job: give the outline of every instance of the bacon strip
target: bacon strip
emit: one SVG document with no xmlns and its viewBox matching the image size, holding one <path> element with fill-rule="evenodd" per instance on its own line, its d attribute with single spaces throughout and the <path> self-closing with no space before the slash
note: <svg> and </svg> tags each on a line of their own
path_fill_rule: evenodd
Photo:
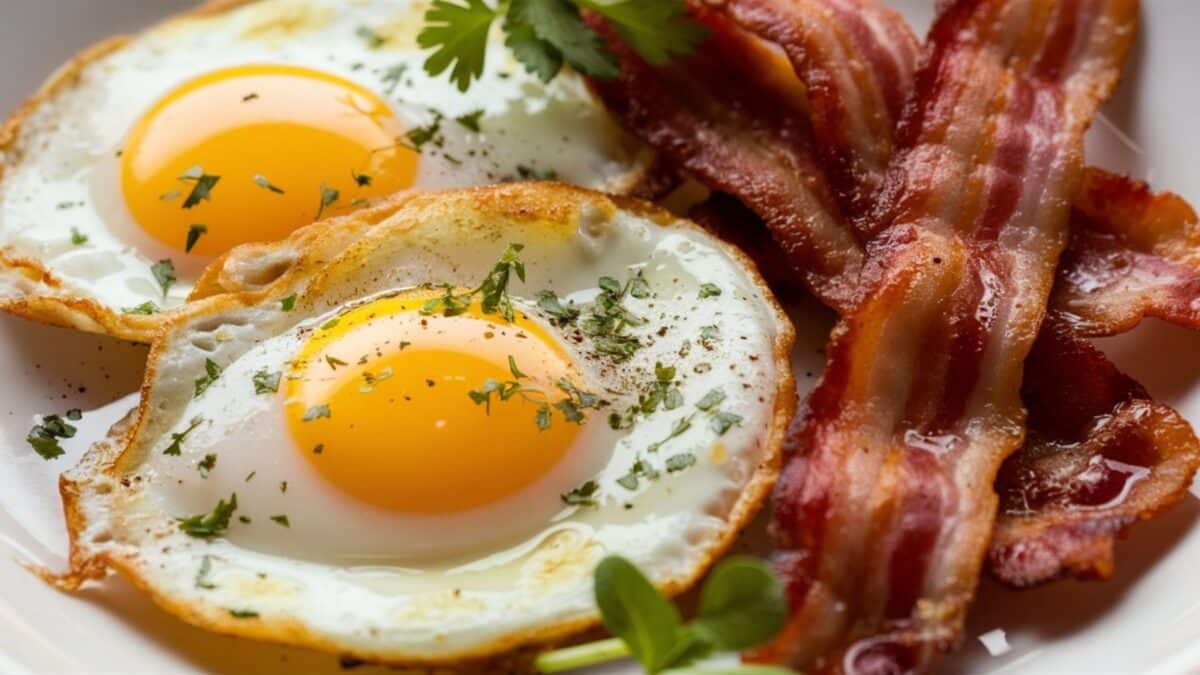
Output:
<svg viewBox="0 0 1200 675">
<path fill-rule="evenodd" d="M 1029 408 L 1030 433 L 1023 451 L 1010 458 L 1001 469 L 996 484 L 1002 517 L 997 522 L 988 556 L 992 574 L 1009 585 L 1023 587 L 1044 582 L 1068 572 L 1077 576 L 1105 578 L 1113 573 L 1113 544 L 1135 521 L 1152 517 L 1185 495 L 1197 467 L 1197 442 L 1189 425 L 1171 408 L 1153 402 L 1139 384 L 1120 372 L 1092 345 L 1076 337 L 1061 317 L 1051 317 L 1027 360 L 1023 394 Z M 1064 384 L 1074 393 L 1069 397 L 1060 396 Z"/>
<path fill-rule="evenodd" d="M 1200 328 L 1200 223 L 1193 208 L 1179 196 L 1169 193 L 1155 194 L 1144 184 L 1092 169 L 1086 173 L 1084 185 L 1076 199 L 1071 244 L 1065 256 L 1052 302 L 1079 333 L 1090 335 L 1111 335 L 1129 330 L 1147 315 L 1194 328 Z"/>
<path fill-rule="evenodd" d="M 900 672 L 928 670 L 957 641 L 990 538 L 997 507 L 992 484 L 1001 464 L 1023 441 L 1024 413 L 1019 396 L 1022 367 L 1044 315 L 1058 257 L 1066 242 L 1070 198 L 1080 182 L 1082 136 L 1099 102 L 1114 86 L 1136 22 L 1137 0 L 961 0 L 945 9 L 933 27 L 929 59 L 918 73 L 914 105 L 900 128 L 900 152 L 888 174 L 890 224 L 872 250 L 864 277 L 871 291 L 833 332 L 825 375 L 811 397 L 802 435 L 806 452 L 788 464 L 777 491 L 775 533 L 794 611 L 784 633 L 754 658 L 829 671 Z"/>
<path fill-rule="evenodd" d="M 762 45 L 728 26 L 722 16 L 702 11 L 696 17 L 714 27 L 713 36 L 701 51 L 685 63 L 658 70 L 641 60 L 617 39 L 614 33 L 592 16 L 592 23 L 606 32 L 611 46 L 624 58 L 619 80 L 594 80 L 593 85 L 618 118 L 680 167 L 715 190 L 736 194 L 770 224 L 775 240 L 793 262 L 796 270 L 822 300 L 837 307 L 849 303 L 863 259 L 862 247 L 844 227 L 835 198 L 815 157 L 804 96 L 786 63 L 768 53 Z M 636 88 L 642 95 L 628 97 L 625 92 Z M 691 72 L 704 73 L 703 81 L 690 77 Z"/>
</svg>

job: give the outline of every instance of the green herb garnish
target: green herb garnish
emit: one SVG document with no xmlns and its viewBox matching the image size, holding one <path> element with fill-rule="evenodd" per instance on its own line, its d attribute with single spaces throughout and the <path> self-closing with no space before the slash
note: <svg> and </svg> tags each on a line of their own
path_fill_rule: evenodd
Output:
<svg viewBox="0 0 1200 675">
<path fill-rule="evenodd" d="M 605 276 L 598 280 L 600 291 L 586 316 L 577 322 L 581 330 L 592 337 L 596 351 L 618 361 L 626 360 L 643 345 L 637 337 L 625 334 L 625 327 L 642 325 L 647 322 L 624 307 L 626 297 L 644 298 L 650 295 L 649 287 L 640 270 L 623 285 L 614 278 Z"/>
<path fill-rule="evenodd" d="M 469 130 L 477 133 L 481 131 L 480 121 L 485 112 L 482 108 L 455 118 L 455 121 L 461 126 Z"/>
<path fill-rule="evenodd" d="M 331 419 L 331 410 L 329 405 L 324 404 L 310 407 L 306 410 L 302 418 L 302 422 L 309 422 L 320 418 Z"/>
<path fill-rule="evenodd" d="M 199 589 L 211 590 L 218 587 L 208 579 L 211 572 L 211 557 L 208 555 L 204 555 L 195 577 L 195 587 Z"/>
<path fill-rule="evenodd" d="M 195 183 L 182 205 L 183 209 L 191 209 L 202 201 L 211 201 L 211 194 L 213 189 L 220 180 L 220 176 L 205 174 L 199 165 L 193 167 L 179 177 L 180 181 Z M 174 198 L 168 196 L 176 193 L 170 193 L 163 195 L 164 199 Z"/>
<path fill-rule="evenodd" d="M 337 201 L 340 195 L 338 190 L 330 187 L 324 183 L 321 183 L 320 190 L 320 203 L 318 211 L 314 219 L 316 221 L 321 219 L 325 209 Z"/>
<path fill-rule="evenodd" d="M 89 239 L 87 236 L 82 234 L 76 227 L 71 227 L 71 243 L 76 246 L 84 245 Z"/>
<path fill-rule="evenodd" d="M 189 228 L 186 239 L 185 252 L 190 253 L 202 235 L 207 234 L 207 227 L 202 224 L 191 224 Z"/>
<path fill-rule="evenodd" d="M 130 314 L 151 315 L 159 313 L 161 311 L 157 304 L 151 301 L 147 301 L 139 305 L 132 307 L 128 307 L 122 308 L 122 312 L 126 314 Z"/>
<path fill-rule="evenodd" d="M 237 508 L 237 500 L 236 493 L 232 493 L 228 502 L 221 499 L 211 513 L 176 519 L 181 530 L 187 535 L 199 538 L 212 538 L 225 532 L 229 526 L 230 519 Z"/>
<path fill-rule="evenodd" d="M 353 179 L 358 187 L 369 187 L 372 183 L 372 178 L 370 175 L 357 173 L 357 172 L 351 169 L 351 175 Z"/>
<path fill-rule="evenodd" d="M 257 618 L 261 615 L 257 612 L 252 610 L 234 609 L 228 609 L 229 614 L 234 618 L 245 619 Z"/>
<path fill-rule="evenodd" d="M 518 279 L 525 281 L 525 266 L 518 256 L 519 252 L 525 247 L 521 244 L 513 243 L 508 245 L 498 261 L 488 275 L 478 287 L 457 295 L 452 286 L 446 284 L 444 294 L 427 301 L 420 312 L 427 315 L 441 312 L 445 316 L 453 316 L 465 312 L 476 295 L 480 295 L 481 309 L 486 314 L 497 313 L 511 323 L 514 319 L 513 307 L 507 290 L 511 275 L 515 273 Z"/>
<path fill-rule="evenodd" d="M 722 291 L 719 287 L 712 283 L 704 283 L 699 287 L 698 298 L 703 299 L 722 295 Z"/>
<path fill-rule="evenodd" d="M 275 185 L 268 179 L 264 176 L 256 173 L 253 179 L 256 185 L 271 192 L 278 194 L 285 194 L 284 190 Z"/>
<path fill-rule="evenodd" d="M 434 51 L 424 62 L 424 69 L 434 77 L 450 69 L 450 78 L 461 91 L 466 91 L 474 79 L 480 78 L 484 69 L 490 27 L 499 18 L 503 17 L 502 28 L 513 56 L 531 73 L 546 82 L 554 78 L 565 62 L 582 73 L 601 78 L 613 78 L 619 73 L 617 57 L 605 44 L 600 35 L 583 21 L 580 10 L 587 9 L 606 19 L 628 45 L 644 59 L 655 65 L 663 65 L 676 57 L 691 53 L 707 34 L 706 30 L 689 19 L 683 0 L 510 0 L 493 7 L 482 0 L 435 0 L 425 15 L 426 25 L 417 38 L 418 46 Z"/>
<path fill-rule="evenodd" d="M 290 523 L 288 517 L 285 515 L 275 515 L 270 517 L 270 520 L 283 527 L 290 528 Z"/>
<path fill-rule="evenodd" d="M 293 310 L 297 299 L 297 294 L 293 293 L 292 295 L 286 297 L 281 300 L 281 309 L 286 312 L 289 312 Z"/>
<path fill-rule="evenodd" d="M 27 435 L 27 441 L 37 454 L 46 460 L 52 460 L 66 453 L 59 443 L 59 439 L 72 438 L 76 433 L 76 428 L 57 415 L 45 415 L 39 423 L 34 425 Z M 67 418 L 77 421 L 79 417 L 72 418 L 71 411 L 67 411 Z"/>
<path fill-rule="evenodd" d="M 205 368 L 205 375 L 195 381 L 194 392 L 194 397 L 198 397 L 203 394 L 212 383 L 218 379 L 222 371 L 220 367 L 211 358 L 206 358 L 204 366 Z"/>
<path fill-rule="evenodd" d="M 162 454 L 170 456 L 177 456 L 181 455 L 181 445 L 188 435 L 203 422 L 203 418 L 199 416 L 195 416 L 190 422 L 188 427 L 181 432 L 171 433 L 172 441 Z"/>
<path fill-rule="evenodd" d="M 206 479 L 216 465 L 217 459 L 217 455 L 213 453 L 208 453 L 198 462 L 197 467 L 201 477 Z"/>
<path fill-rule="evenodd" d="M 255 372 L 252 378 L 256 395 L 272 393 L 277 393 L 282 375 L 281 371 L 267 371 L 265 368 Z"/>
<path fill-rule="evenodd" d="M 794 675 L 790 669 L 774 666 L 740 665 L 709 669 L 689 666 L 715 652 L 739 651 L 767 642 L 781 630 L 787 618 L 787 606 L 783 589 L 765 564 L 752 558 L 738 556 L 724 559 L 709 575 L 702 588 L 697 616 L 693 621 L 684 624 L 678 611 L 635 566 L 623 558 L 612 556 L 601 561 L 595 572 L 595 596 L 603 624 L 614 638 L 544 653 L 537 658 L 535 666 L 541 673 L 558 673 L 629 656 L 638 660 L 648 675 L 667 672 L 677 675 Z"/>
<path fill-rule="evenodd" d="M 381 48 L 387 42 L 387 38 L 381 35 L 375 31 L 365 26 L 361 26 L 356 29 L 355 34 L 364 40 L 368 48 L 373 50 Z"/>
<path fill-rule="evenodd" d="M 177 280 L 175 269 L 173 263 L 170 259 L 164 259 L 154 263 L 151 267 L 151 271 L 162 290 L 163 296 L 165 299 L 169 289 Z"/>
<path fill-rule="evenodd" d="M 564 504 L 575 506 L 595 506 L 594 496 L 599 487 L 595 481 L 590 480 L 560 496 Z"/>
</svg>

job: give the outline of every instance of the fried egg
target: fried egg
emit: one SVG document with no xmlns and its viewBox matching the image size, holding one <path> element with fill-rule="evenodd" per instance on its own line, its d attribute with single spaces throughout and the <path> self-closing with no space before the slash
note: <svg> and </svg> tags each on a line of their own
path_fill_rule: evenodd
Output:
<svg viewBox="0 0 1200 675">
<path fill-rule="evenodd" d="M 172 315 L 152 348 L 140 407 L 63 478 L 63 493 L 72 543 L 70 586 L 115 568 L 180 618 L 210 629 L 391 662 L 454 663 L 557 639 L 596 623 L 591 572 L 610 552 L 629 557 L 665 592 L 679 593 L 701 576 L 760 507 L 778 473 L 780 444 L 796 401 L 789 361 L 792 328 L 747 258 L 697 227 L 650 206 L 558 184 L 525 183 L 407 196 L 302 230 L 281 242 L 236 250 L 217 263 L 227 284 Z M 260 283 L 236 290 L 238 274 Z"/>
<path fill-rule="evenodd" d="M 430 77 L 422 67 L 428 53 L 415 43 L 428 4 L 417 0 L 261 0 L 217 3 L 169 21 L 130 40 L 115 40 L 90 50 L 65 66 L 0 133 L 0 306 L 30 317 L 145 340 L 162 313 L 184 303 L 199 272 L 215 257 L 241 243 L 278 240 L 314 220 L 344 213 L 396 192 L 551 178 L 611 192 L 627 192 L 637 184 L 649 164 L 648 150 L 623 133 L 575 73 L 565 72 L 547 85 L 525 71 L 494 33 L 482 77 L 464 94 L 444 76 Z"/>
</svg>

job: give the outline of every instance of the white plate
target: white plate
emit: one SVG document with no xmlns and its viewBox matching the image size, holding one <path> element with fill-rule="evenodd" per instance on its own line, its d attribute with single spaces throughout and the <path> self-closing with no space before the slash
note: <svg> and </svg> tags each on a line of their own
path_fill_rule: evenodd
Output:
<svg viewBox="0 0 1200 675">
<path fill-rule="evenodd" d="M 121 398 L 137 388 L 146 349 L 111 340 L 0 317 L 0 673 L 341 673 L 337 659 L 325 655 L 221 637 L 190 627 L 161 611 L 117 577 L 102 586 L 70 597 L 44 586 L 17 563 L 21 558 L 61 569 L 66 548 L 55 479 L 130 403 Z M 946 663 L 946 673 L 1200 673 L 1200 502 L 1191 497 L 1164 517 L 1139 527 L 1119 549 L 1117 577 L 1108 583 L 1065 582 L 1016 594 L 985 581 L 971 615 L 962 652 Z M 1141 35 L 1122 87 L 1089 137 L 1089 162 L 1144 178 L 1200 203 L 1200 136 L 1192 131 L 1200 108 L 1196 71 L 1200 64 L 1200 4 L 1193 0 L 1145 0 Z M 12 110 L 53 68 L 91 40 L 143 25 L 189 3 L 178 0 L 43 0 L 36 2 L 0 1 L 0 111 Z M 1200 335 L 1152 321 L 1130 334 L 1101 343 L 1118 364 L 1194 422 L 1200 419 Z M 63 443 L 69 455 L 52 462 L 40 460 L 23 440 L 37 413 L 60 413 L 73 406 L 88 410 L 77 437 Z M 802 383 L 828 328 L 829 315 L 808 307 L 797 353 Z M 928 21 L 932 0 L 892 0 L 919 27 Z M 1008 652 L 993 658 L 976 637 L 997 629 L 1006 631 Z M 354 673 L 396 672 L 365 667 Z M 634 672 L 620 665 L 606 672 Z"/>
</svg>

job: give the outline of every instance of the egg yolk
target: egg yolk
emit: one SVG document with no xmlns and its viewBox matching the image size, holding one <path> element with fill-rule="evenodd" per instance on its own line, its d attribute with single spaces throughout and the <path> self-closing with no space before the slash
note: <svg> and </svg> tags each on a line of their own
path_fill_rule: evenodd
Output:
<svg viewBox="0 0 1200 675">
<path fill-rule="evenodd" d="M 348 210 L 362 199 L 388 194 L 412 186 L 417 167 L 417 153 L 397 142 L 403 131 L 388 104 L 366 89 L 334 75 L 301 67 L 278 65 L 248 65 L 214 71 L 178 87 L 155 104 L 134 126 L 121 153 L 121 177 L 124 200 L 136 223 L 157 241 L 179 250 L 212 257 L 244 242 L 277 240 L 317 218 Z"/>
<path fill-rule="evenodd" d="M 571 387 L 585 388 L 568 355 L 541 325 L 518 313 L 511 324 L 495 314 L 484 314 L 477 303 L 455 317 L 420 312 L 429 295 L 385 297 L 363 304 L 315 329 L 286 373 L 286 418 L 296 448 L 326 481 L 345 493 L 377 507 L 412 514 L 444 514 L 477 508 L 511 497 L 548 475 L 567 453 L 585 422 L 569 422 L 553 404 L 569 397 Z"/>
</svg>

